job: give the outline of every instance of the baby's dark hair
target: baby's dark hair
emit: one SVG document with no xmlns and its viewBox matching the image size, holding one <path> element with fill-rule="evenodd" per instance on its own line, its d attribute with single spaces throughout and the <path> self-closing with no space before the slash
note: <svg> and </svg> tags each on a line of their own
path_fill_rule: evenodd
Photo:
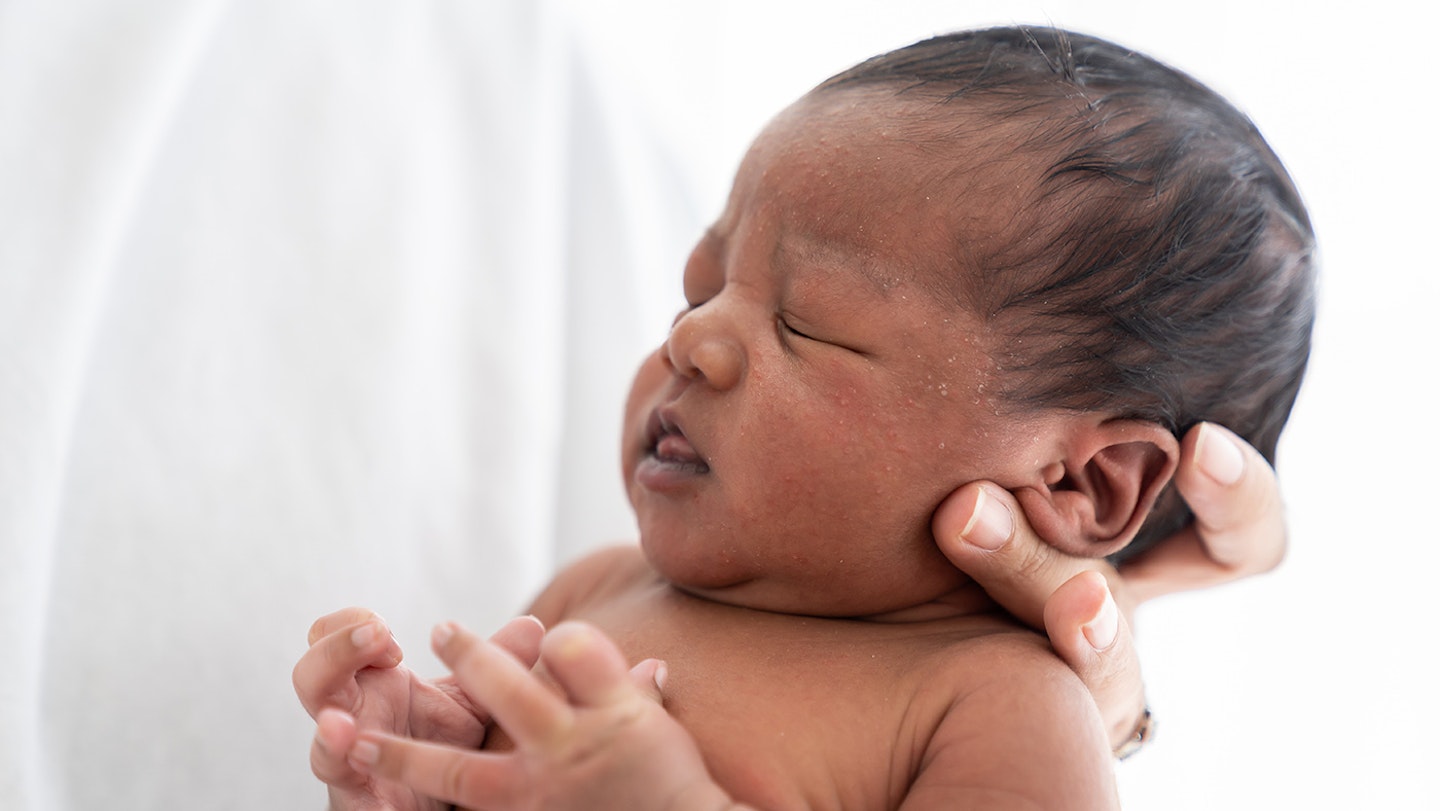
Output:
<svg viewBox="0 0 1440 811">
<path fill-rule="evenodd" d="M 995 331 L 1002 400 L 1013 407 L 1097 410 L 1160 423 L 1178 436 L 1200 420 L 1221 423 L 1247 439 L 1273 464 L 1278 439 L 1296 397 L 1309 355 L 1314 311 L 1314 237 L 1307 213 L 1285 169 L 1247 117 L 1201 83 L 1148 57 L 1103 40 L 1054 29 L 1014 27 L 964 32 L 930 39 L 871 59 L 822 83 L 816 94 L 840 88 L 876 88 L 929 105 L 927 117 L 944 138 L 947 110 L 977 113 L 1017 156 L 1039 156 L 1033 191 L 1004 239 L 978 249 L 973 238 L 957 249 L 973 272 L 960 295 Z M 1129 557 L 1183 526 L 1192 516 L 1171 488 L 1161 499 L 1134 542 L 1119 554 Z M 952 129 L 961 138 L 973 125 Z"/>
</svg>

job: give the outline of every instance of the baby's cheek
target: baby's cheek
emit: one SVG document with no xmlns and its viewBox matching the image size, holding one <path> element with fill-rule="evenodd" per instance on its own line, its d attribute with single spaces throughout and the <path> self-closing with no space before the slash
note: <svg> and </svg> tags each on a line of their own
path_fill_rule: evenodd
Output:
<svg viewBox="0 0 1440 811">
<path fill-rule="evenodd" d="M 661 357 L 662 347 L 649 354 L 642 362 L 633 379 L 626 403 L 626 415 L 627 425 L 641 412 L 653 406 L 652 401 L 663 388 L 670 375 Z"/>
<path fill-rule="evenodd" d="M 670 377 L 670 373 L 665 367 L 660 354 L 661 350 L 657 350 L 645 358 L 634 376 L 626 401 L 622 429 L 622 440 L 627 448 L 635 441 L 640 439 L 651 411 L 659 404 L 659 397 Z"/>
</svg>

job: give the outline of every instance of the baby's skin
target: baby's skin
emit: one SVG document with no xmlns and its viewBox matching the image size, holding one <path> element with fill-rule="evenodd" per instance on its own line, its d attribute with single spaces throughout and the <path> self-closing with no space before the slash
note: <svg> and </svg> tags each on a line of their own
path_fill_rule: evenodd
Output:
<svg viewBox="0 0 1440 811">
<path fill-rule="evenodd" d="M 930 156 L 910 148 L 887 125 L 895 111 L 841 91 L 799 102 L 766 129 L 741 167 L 727 211 L 700 243 L 685 270 L 688 309 L 637 374 L 627 411 L 622 463 L 641 532 L 640 546 L 601 551 L 563 571 L 531 606 L 535 620 L 513 621 L 490 643 L 447 623 L 432 641 L 455 679 L 427 684 L 397 666 L 399 653 L 377 624 L 343 612 L 317 622 L 311 642 L 333 658 L 296 676 L 297 690 L 319 724 L 315 772 L 364 807 L 370 796 L 392 807 L 424 807 L 433 797 L 477 808 L 773 809 L 1116 808 L 1109 729 L 1079 673 L 973 580 L 954 539 L 996 552 L 993 502 L 1009 516 L 1000 550 L 1023 521 L 1052 543 L 1110 553 L 1131 539 L 1160 491 L 1198 454 L 1155 424 L 1079 412 L 1008 413 L 996 403 L 983 326 L 913 276 L 944 264 L 950 236 L 968 227 L 995 233 L 1013 201 L 986 199 L 972 209 L 904 204 L 930 177 Z M 1116 604 L 1107 596 L 1079 607 L 1090 648 L 1108 649 L 1120 632 Z M 995 483 L 974 493 L 973 513 L 991 518 L 934 537 L 947 501 L 982 479 Z M 978 161 L 962 190 L 1002 186 Z M 450 745 L 446 750 L 360 731 L 372 729 Z M 1085 594 L 1106 593 L 1091 575 Z M 353 655 L 332 640 L 347 632 Z"/>
<path fill-rule="evenodd" d="M 457 674 L 428 682 L 399 663 L 401 653 L 383 620 L 365 609 L 345 609 L 314 623 L 309 648 L 295 668 L 295 689 L 318 725 L 310 759 L 316 775 L 329 784 L 332 809 L 425 809 L 453 802 L 465 807 L 527 808 L 539 773 L 556 764 L 533 763 L 537 751 L 479 752 L 490 717 L 468 695 L 490 696 L 496 672 L 509 676 L 499 690 L 512 693 L 527 689 L 526 668 L 539 658 L 544 629 L 533 617 L 514 619 L 486 642 L 447 622 L 449 637 L 436 651 Z M 1016 616 L 1043 617 L 1055 651 L 1084 679 L 1113 729 L 1112 745 L 1134 728 L 1137 697 L 1143 690 L 1127 621 L 1105 628 L 1109 595 L 1097 561 L 1064 556 L 1038 540 L 1013 502 L 992 485 L 977 483 L 959 489 L 937 512 L 934 529 L 942 550 L 980 577 Z M 1284 553 L 1283 517 L 1274 474 L 1258 453 L 1222 428 L 1202 424 L 1187 434 L 1177 485 L 1197 514 L 1197 522 L 1120 572 L 1106 572 L 1122 605 L 1186 588 L 1202 587 L 1269 570 Z M 507 697 L 493 703 L 497 707 L 529 706 L 564 720 L 568 714 L 595 711 L 648 720 L 634 734 L 656 734 L 673 756 L 684 755 L 690 744 L 676 745 L 669 714 L 657 714 L 673 668 L 654 659 L 642 659 L 626 675 L 623 654 L 607 655 L 605 638 L 580 626 L 564 625 L 543 644 L 583 653 L 578 665 L 547 662 L 549 672 L 580 671 L 565 683 L 594 678 L 600 686 L 583 689 L 588 703 L 572 705 L 553 683 L 541 681 L 540 699 L 522 705 Z M 720 796 L 713 782 L 701 777 L 691 790 L 699 801 Z M 581 792 L 573 808 L 600 808 L 599 793 Z M 667 807 L 656 793 L 628 808 Z M 616 747 L 591 745 L 589 751 L 614 751 Z M 614 764 L 622 774 L 636 764 Z"/>
</svg>

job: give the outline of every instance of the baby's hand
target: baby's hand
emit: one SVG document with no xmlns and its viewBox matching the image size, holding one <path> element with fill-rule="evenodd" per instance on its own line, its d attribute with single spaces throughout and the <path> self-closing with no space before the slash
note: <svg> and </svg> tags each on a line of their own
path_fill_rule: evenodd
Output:
<svg viewBox="0 0 1440 811">
<path fill-rule="evenodd" d="M 293 683 L 302 704 L 318 725 L 311 751 L 311 766 L 316 776 L 329 785 L 332 810 L 368 808 L 407 809 L 438 808 L 439 804 L 393 784 L 378 782 L 355 770 L 345 759 L 361 730 L 376 730 L 476 749 L 483 741 L 487 719 L 450 678 L 427 682 L 400 665 L 402 653 L 383 620 L 366 609 L 348 608 L 320 618 L 309 631 L 309 648 L 294 668 Z M 494 637 L 495 643 L 525 661 L 535 662 L 544 628 L 534 618 L 519 618 L 504 626 Z"/>
<path fill-rule="evenodd" d="M 503 753 L 471 751 L 364 730 L 350 752 L 351 762 L 366 773 L 396 781 L 420 794 L 459 805 L 498 811 L 526 808 L 644 811 L 648 809 L 733 808 L 728 797 L 710 778 L 694 740 L 661 706 L 659 687 L 664 677 L 664 665 L 648 659 L 627 673 L 622 653 L 601 632 L 585 624 L 570 622 L 559 625 L 544 638 L 539 659 L 558 687 L 558 691 L 496 644 L 485 641 L 451 623 L 437 627 L 433 642 L 438 655 L 454 672 L 460 686 L 480 705 L 490 709 L 497 724 L 514 740 L 515 750 Z"/>
</svg>

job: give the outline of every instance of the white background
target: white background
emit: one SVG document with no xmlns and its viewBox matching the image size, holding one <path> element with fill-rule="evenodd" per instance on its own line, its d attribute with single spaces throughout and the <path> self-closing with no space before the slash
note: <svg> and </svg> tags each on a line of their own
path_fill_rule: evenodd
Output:
<svg viewBox="0 0 1440 811">
<path fill-rule="evenodd" d="M 1294 545 L 1277 574 L 1145 607 L 1138 621 L 1149 692 L 1162 726 L 1157 744 L 1119 769 L 1124 802 L 1131 809 L 1436 808 L 1435 670 L 1428 616 L 1440 571 L 1433 489 L 1437 270 L 1432 58 L 1436 12 L 1418 4 L 1050 2 L 378 2 L 0 2 L 0 608 L 9 660 L 0 680 L 0 808 L 320 808 L 324 794 L 307 774 L 308 721 L 290 696 L 288 674 L 313 616 L 347 603 L 371 604 L 389 617 L 418 670 L 436 671 L 422 643 L 429 623 L 448 616 L 491 627 L 519 608 L 559 561 L 631 532 L 614 471 L 615 419 L 628 372 L 679 305 L 679 261 L 699 228 L 718 211 L 736 161 L 766 119 L 818 81 L 862 58 L 940 31 L 993 23 L 1049 23 L 1110 37 L 1172 63 L 1217 88 L 1253 116 L 1298 181 L 1320 237 L 1324 279 L 1314 360 L 1279 458 Z"/>
</svg>

